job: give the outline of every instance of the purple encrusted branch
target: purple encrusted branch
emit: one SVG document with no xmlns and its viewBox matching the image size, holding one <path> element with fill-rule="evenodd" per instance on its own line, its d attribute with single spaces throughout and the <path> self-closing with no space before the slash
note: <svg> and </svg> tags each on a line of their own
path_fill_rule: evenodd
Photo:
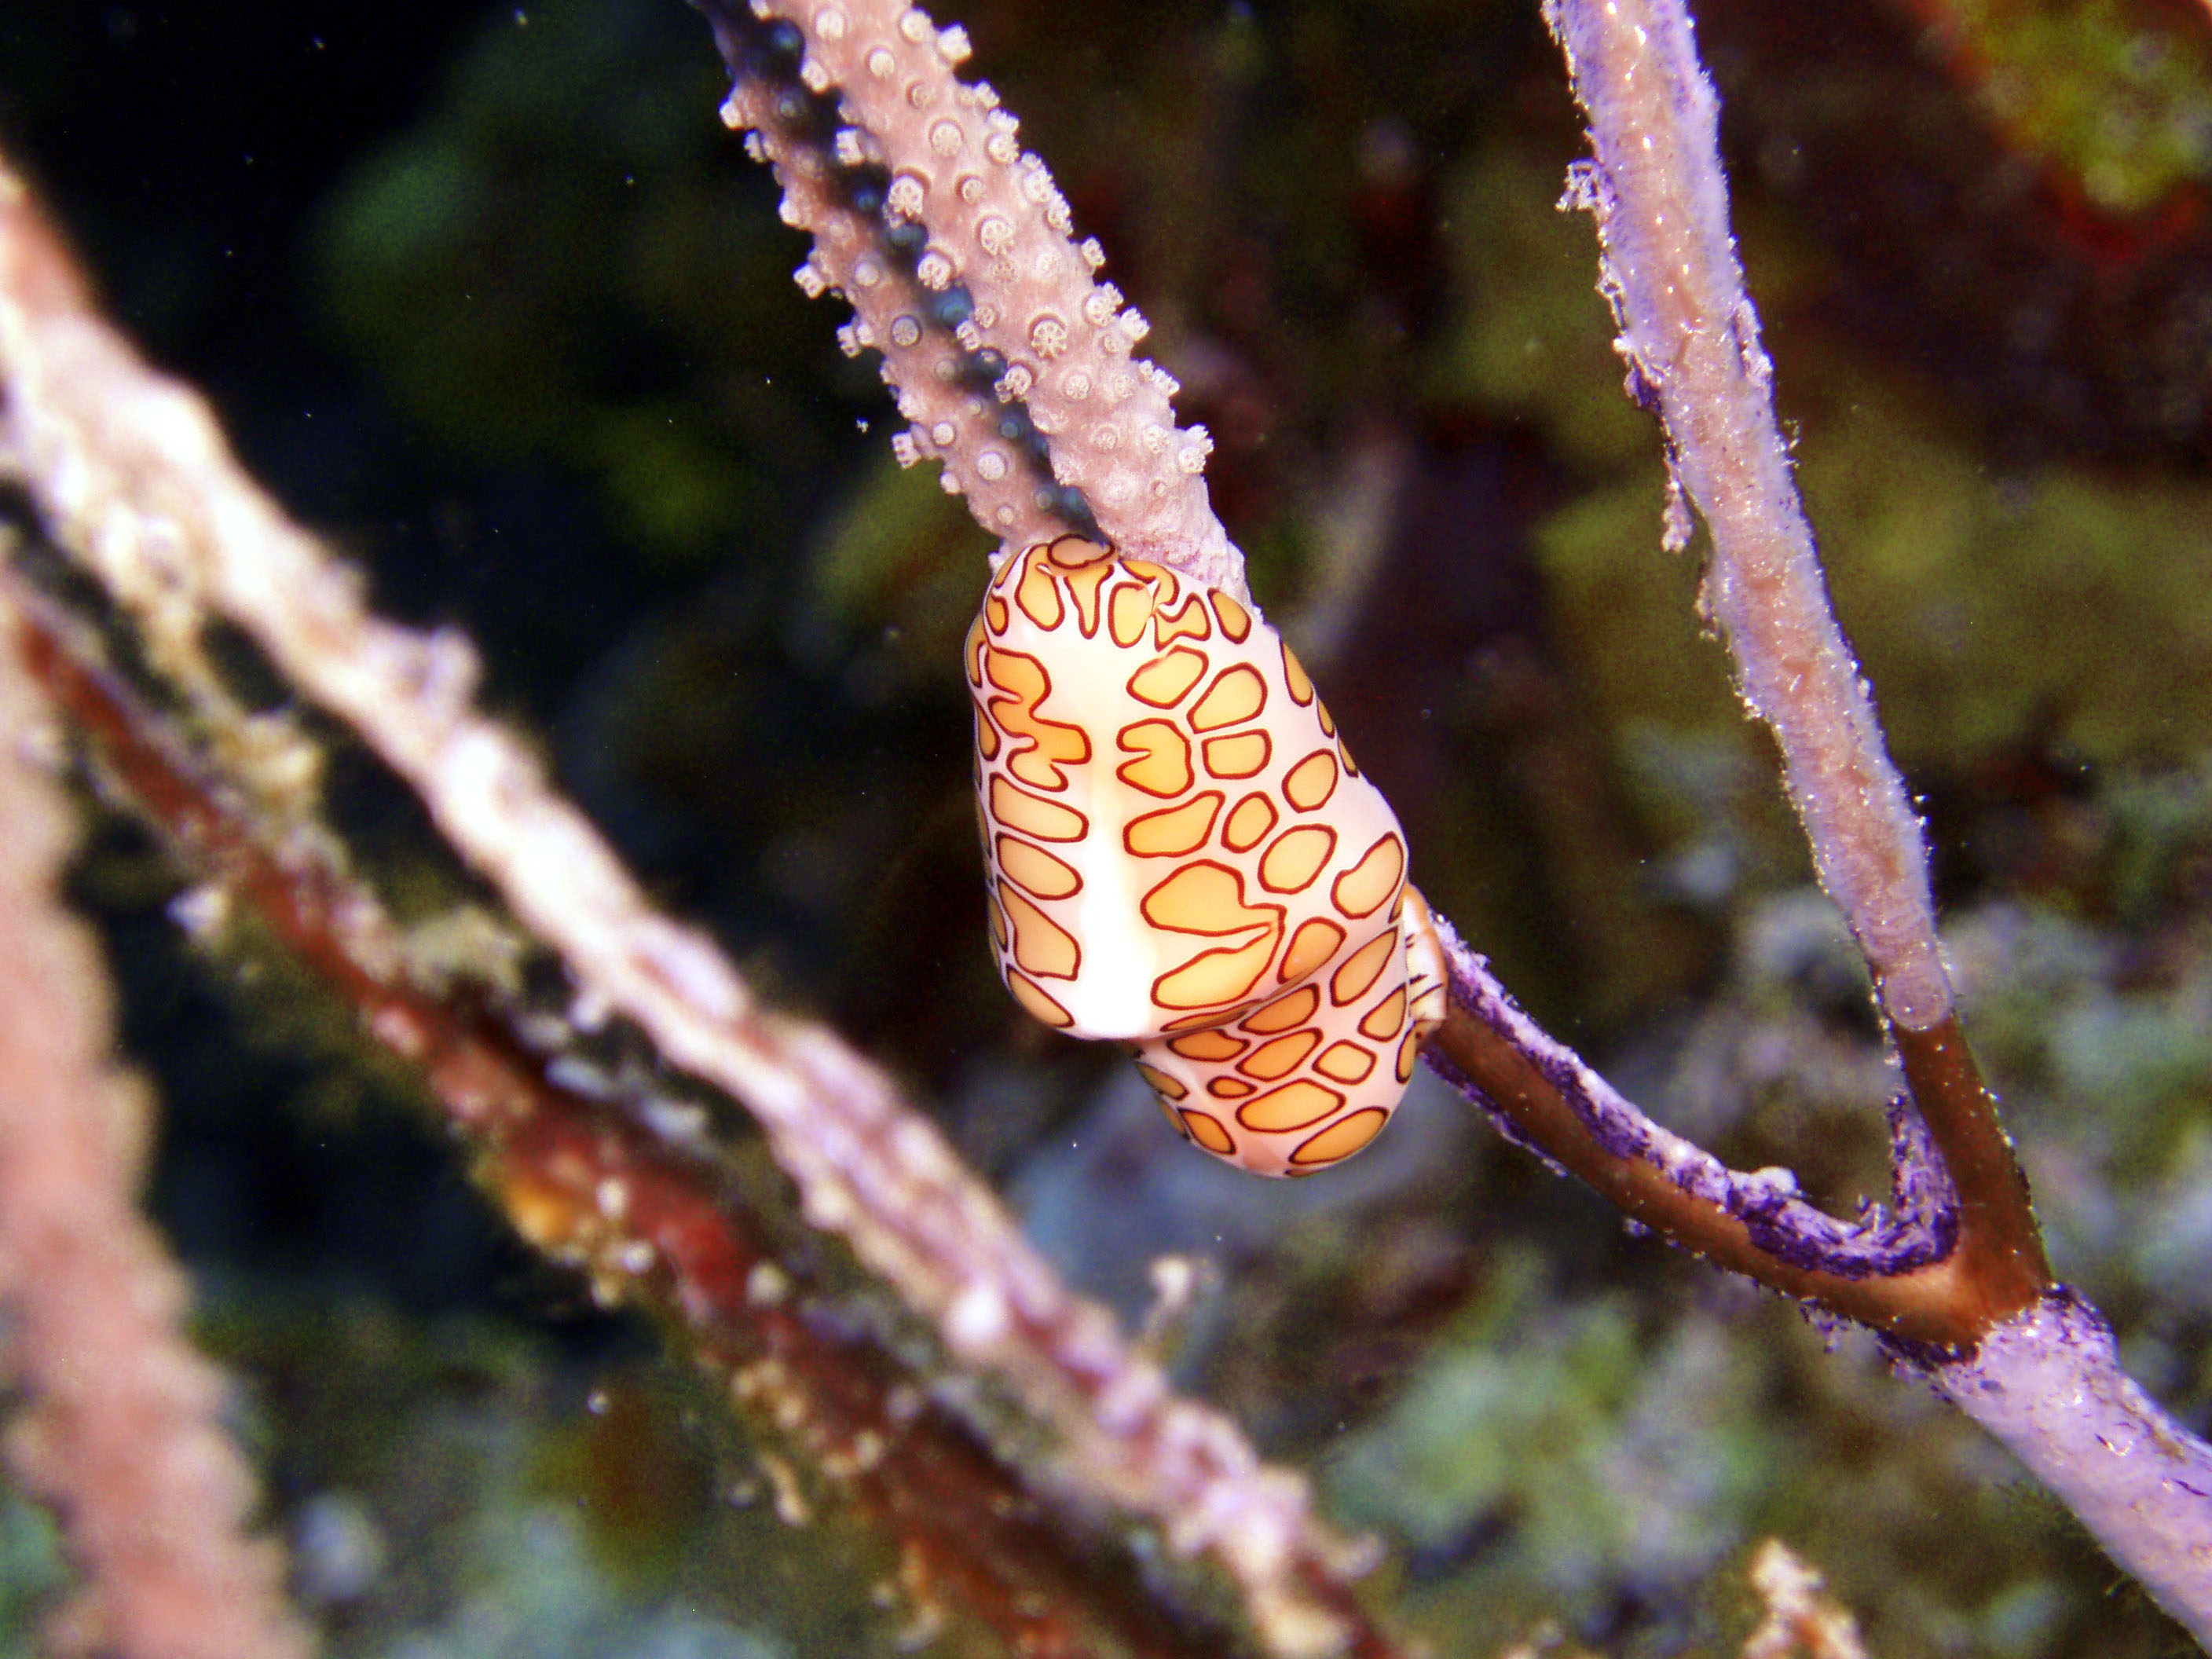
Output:
<svg viewBox="0 0 2212 1659">
<path fill-rule="evenodd" d="M 1455 1007 L 1432 1045 L 1436 1061 L 1510 1131 L 1658 1232 L 1760 1283 L 1873 1328 L 1907 1355 L 1964 1354 L 1988 1330 L 2032 1304 L 2051 1279 L 2023 1179 L 1955 1014 L 1936 933 L 1923 837 L 1828 599 L 1774 414 L 1771 374 L 1728 225 L 1728 185 L 1719 156 L 1719 110 L 1678 0 L 1553 0 L 1546 9 L 1589 123 L 1594 159 L 1573 169 L 1565 206 L 1590 210 L 1600 234 L 1599 287 L 1613 306 L 1632 398 L 1662 419 L 1670 469 L 1665 546 L 1686 544 L 1692 506 L 1713 533 L 1705 594 L 1729 648 L 1745 707 L 1770 726 L 1783 755 L 1783 780 L 1812 843 L 1814 863 L 1866 956 L 1905 1087 L 1892 1103 L 1889 1215 L 1872 1205 L 1847 1222 L 1804 1201 L 1788 1170 L 1735 1171 L 1645 1118 L 1505 998 L 1468 951 L 1458 952 Z"/>
<path fill-rule="evenodd" d="M 1774 409 L 1771 374 L 1730 232 L 1726 180 L 1718 154 L 1718 100 L 1697 58 L 1690 17 L 1680 0 L 1548 0 L 1545 11 L 1589 121 L 1593 159 L 1573 168 L 1565 206 L 1590 211 L 1600 235 L 1600 287 L 1614 311 L 1630 396 L 1662 419 L 1671 477 L 1662 543 L 1677 550 L 1689 541 L 1692 507 L 1711 535 L 1703 600 L 1727 643 L 1745 707 L 1771 728 L 1783 759 L 1784 784 L 1806 830 L 1818 876 L 1843 913 L 1872 973 L 1877 1000 L 1925 1132 L 1893 1134 L 1896 1187 L 1916 1204 L 1951 1186 L 1970 1222 L 1944 1255 L 1948 1273 L 1913 1287 L 1936 1319 L 1873 1321 L 1891 1334 L 1969 1347 L 1981 1330 L 2027 1308 L 2051 1280 L 2023 1180 L 1959 1023 L 1936 928 L 1923 835 L 1887 750 L 1869 691 L 1833 615 Z M 1792 1226 L 1760 1226 L 1791 1266 L 1806 1265 Z"/>
<path fill-rule="evenodd" d="M 2179 1425 L 2121 1368 L 2111 1329 L 2102 1317 L 2069 1288 L 2050 1290 L 2034 1307 L 1986 1335 L 1972 1358 L 1936 1366 L 1927 1373 L 1935 1389 L 2001 1440 L 2199 1641 L 2212 1646 L 2212 1445 Z"/>
<path fill-rule="evenodd" d="M 1893 1140 L 1908 1149 L 1895 1168 L 1891 1211 L 1869 1206 L 1856 1222 L 1832 1217 L 1799 1195 L 1795 1178 L 1786 1169 L 1741 1172 L 1651 1120 L 1577 1054 L 1536 1024 L 1494 978 L 1486 961 L 1441 921 L 1455 1007 L 1521 1057 L 1567 1109 L 1593 1152 L 1618 1164 L 1650 1170 L 1713 1220 L 1733 1218 L 1755 1251 L 1780 1267 L 1849 1281 L 1906 1275 L 1949 1255 L 1960 1228 L 1956 1197 L 1939 1160 L 1925 1155 L 1927 1129 L 1907 1100 L 1893 1103 Z M 1431 1054 L 1433 1066 L 1470 1095 L 1508 1137 L 1561 1167 L 1571 1152 L 1553 1143 L 1535 1140 L 1514 1111 L 1504 1107 L 1441 1047 Z M 1678 1240 L 1705 1248 L 1703 1236 L 1677 1234 Z"/>
<path fill-rule="evenodd" d="M 1967 1350 L 1984 1330 L 2030 1306 L 2051 1279 L 2021 1173 L 1959 1024 L 1936 935 L 1922 830 L 1886 749 L 1869 696 L 1832 613 L 1774 411 L 1771 372 L 1736 257 L 1717 143 L 1717 99 L 1697 58 L 1689 15 L 1679 0 L 1548 0 L 1546 13 L 1589 123 L 1594 159 L 1575 168 L 1565 205 L 1591 211 L 1601 238 L 1600 287 L 1614 310 L 1630 396 L 1660 415 L 1671 468 L 1664 544 L 1686 544 L 1692 507 L 1711 532 L 1705 599 L 1726 641 L 1746 708 L 1772 730 L 1818 872 L 1866 957 L 1910 1093 L 1893 1111 L 1895 1200 L 1940 1249 L 1889 1261 L 1846 1249 L 1779 1179 L 1763 1201 L 1608 1113 L 1577 1118 L 1611 1159 L 1650 1164 L 1673 1186 L 1743 1225 L 1754 1273 L 1780 1285 L 1775 1269 L 1875 1282 L 1875 1297 L 1814 1298 L 1899 1338 Z M 1693 1213 L 1677 1216 L 1698 1249 L 1706 1245 Z M 1577 1100 L 1578 1079 L 1561 1072 L 1555 1084 Z M 1540 1073 L 1559 1073 L 1557 1061 L 1534 1054 Z"/>
<path fill-rule="evenodd" d="M 1671 471 L 1664 544 L 1686 545 L 1692 506 L 1712 534 L 1705 599 L 1729 648 L 1746 707 L 1772 729 L 1819 874 L 1867 958 L 1908 1091 L 1891 1104 L 1895 1219 L 1844 1224 L 1803 1202 L 1787 1171 L 1739 1174 L 1648 1120 L 1515 1006 L 1471 951 L 1449 939 L 1455 1003 L 1431 1058 L 1516 1138 L 1589 1182 L 1630 1216 L 1762 1283 L 1875 1328 L 1896 1355 L 2008 1444 L 2159 1601 L 2202 1638 L 2212 1641 L 2212 1449 L 2171 1420 L 2119 1368 L 2109 1329 L 2094 1310 L 2052 1279 L 2021 1175 L 1960 1028 L 1935 928 L 1924 842 L 1827 597 L 1773 409 L 1771 373 L 1735 254 L 1717 145 L 1717 104 L 1680 0 L 1547 0 L 1545 11 L 1589 122 L 1595 160 L 1575 169 L 1565 205 L 1592 212 L 1601 245 L 1600 287 L 1614 310 L 1631 398 L 1662 418 Z"/>
</svg>

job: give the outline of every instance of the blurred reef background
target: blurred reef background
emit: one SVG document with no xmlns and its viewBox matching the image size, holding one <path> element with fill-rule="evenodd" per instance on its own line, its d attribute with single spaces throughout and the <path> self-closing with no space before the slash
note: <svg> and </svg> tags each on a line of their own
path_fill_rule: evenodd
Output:
<svg viewBox="0 0 2212 1659">
<path fill-rule="evenodd" d="M 829 1020 L 902 1076 L 1077 1280 L 1141 1322 L 1154 1281 L 1130 1241 L 1184 1258 L 1196 1294 L 1158 1334 L 1184 1383 L 1236 1412 L 1271 1454 L 1311 1468 L 1334 1516 L 1389 1546 L 1377 1599 L 1445 1655 L 1486 1655 L 1538 1632 L 1559 1653 L 1730 1654 L 1753 1616 L 1739 1569 L 1768 1533 L 1816 1561 L 1881 1656 L 2145 1659 L 2188 1650 L 2058 1509 L 1871 1346 L 1626 1233 L 1608 1209 L 1494 1141 L 1437 1089 L 1358 1164 L 1296 1191 L 1236 1176 L 1175 1144 L 1122 1060 L 1030 1025 L 999 988 L 986 948 L 957 647 L 985 581 L 984 538 L 929 471 L 898 471 L 875 367 L 838 355 L 839 304 L 804 301 L 770 182 L 714 116 L 725 82 L 702 21 L 677 0 L 0 2 L 0 137 L 48 195 L 124 324 L 156 361 L 209 392 L 263 482 L 363 562 L 389 611 L 465 627 L 485 652 L 492 702 L 539 734 L 560 775 L 669 906 L 711 927 L 781 1004 Z M 1662 554 L 1657 429 L 1622 396 L 1587 222 L 1554 210 L 1580 132 L 1533 3 L 1501 0 L 971 0 L 956 19 L 1155 331 L 1150 344 L 1218 440 L 1212 488 L 1255 581 L 1413 836 L 1416 878 L 1537 1015 L 1640 1100 L 1742 1168 L 1786 1163 L 1839 1206 L 1881 1179 L 1886 1078 L 1858 970 L 1695 613 L 1698 552 Z M 1836 599 L 1928 820 L 1969 1021 L 2031 1173 L 2057 1266 L 2117 1322 L 2130 1370 L 2200 1430 L 2212 1413 L 2212 12 L 2186 0 L 1705 0 L 1700 40 L 1720 86 L 1738 231 Z M 745 1447 L 636 1328 L 505 1239 L 405 1090 L 270 961 L 198 955 L 167 917 L 182 884 L 127 823 L 106 821 L 87 850 L 76 895 L 107 929 L 132 1049 L 167 1103 L 154 1206 L 204 1286 L 205 1338 L 240 1379 L 240 1419 L 335 1656 L 696 1659 L 893 1651 L 917 1633 L 862 1538 L 785 1521 Z M 416 817 L 362 764 L 334 803 L 398 906 L 452 896 Z M 42 1516 L 0 1504 L 0 1654 L 29 1652 L 36 1606 L 65 1570 Z"/>
</svg>

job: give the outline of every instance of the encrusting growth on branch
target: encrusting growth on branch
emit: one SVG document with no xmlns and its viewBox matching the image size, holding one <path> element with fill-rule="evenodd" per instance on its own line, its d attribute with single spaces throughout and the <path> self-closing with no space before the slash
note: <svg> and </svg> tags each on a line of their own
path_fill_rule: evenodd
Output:
<svg viewBox="0 0 2212 1659">
<path fill-rule="evenodd" d="M 1985 1229 L 1973 1250 L 1964 1246 L 1976 1224 L 1965 1214 L 1944 1161 L 1934 1156 L 1928 1128 L 1905 1098 L 1892 1106 L 1893 1215 L 1875 1210 L 1855 1224 L 1838 1221 L 1802 1198 L 1783 1171 L 1739 1172 L 1645 1117 L 1571 1051 L 1536 1028 L 1491 975 L 1485 962 L 1448 932 L 1444 940 L 1455 988 L 1451 1012 L 1429 1051 L 1433 1066 L 1487 1108 L 1504 1133 L 1586 1182 L 1638 1223 L 1765 1285 L 1881 1331 L 1903 1351 L 1939 1355 L 1968 1349 L 2000 1315 L 1981 1279 L 1990 1269 Z"/>
<path fill-rule="evenodd" d="M 1935 927 L 1924 842 L 1827 598 L 1774 414 L 1771 374 L 1730 234 L 1714 92 L 1698 61 L 1684 0 L 1547 0 L 1546 13 L 1589 123 L 1595 160 L 1576 171 L 1565 204 L 1593 211 L 1601 242 L 1601 286 L 1613 307 L 1631 395 L 1661 416 L 1673 475 L 1666 544 L 1687 543 L 1686 496 L 1713 536 L 1705 599 L 1733 655 L 1744 701 L 1773 730 L 1817 870 L 1865 955 L 1907 1089 L 1892 1120 L 1896 1184 L 1936 1196 L 1951 1241 L 1932 1261 L 1902 1261 L 1850 1286 L 1813 1290 L 1811 1300 L 1875 1325 L 1896 1352 L 2045 1480 L 2117 1559 L 2202 1639 L 2212 1640 L 2212 1448 L 2175 1422 L 2124 1373 L 2104 1320 L 2053 1279 L 2021 1172 L 1960 1026 Z M 1636 1184 L 1620 1162 L 1644 1156 L 1598 1091 L 1565 1073 L 1566 1145 L 1626 1188 Z M 1799 1295 L 1790 1277 L 1806 1266 L 1840 1266 L 1801 1224 L 1778 1228 L 1753 1277 Z M 1733 1176 L 1717 1207 L 1730 1220 L 1773 1225 L 1789 1207 L 1749 1206 Z M 1697 1248 L 1735 1243 L 1712 1216 L 1680 1216 L 1673 1236 Z M 1457 1007 L 1441 1042 L 1454 1060 L 1483 1052 Z M 1474 981 L 1480 963 L 1456 957 L 1454 976 Z M 1684 1197 L 1710 1196 L 1677 1177 Z"/>
<path fill-rule="evenodd" d="M 2006 1445 L 2162 1607 L 2212 1649 L 2212 1444 L 2182 1427 L 2122 1369 L 2113 1332 L 2100 1316 L 2069 1289 L 2057 1286 L 2029 1310 L 1988 1332 L 1971 1358 L 1930 1370 L 1935 1389 Z"/>
<path fill-rule="evenodd" d="M 1998 1322 L 2031 1305 L 2051 1280 L 2021 1176 L 1959 1026 L 1935 928 L 1923 840 L 1827 598 L 1773 413 L 1771 374 L 1734 248 L 1718 155 L 1717 99 L 1697 60 L 1686 14 L 1674 0 L 1553 1 L 1546 12 L 1590 124 L 1595 160 L 1578 167 L 1566 204 L 1594 213 L 1602 247 L 1601 286 L 1613 307 L 1632 394 L 1661 416 L 1674 479 L 1667 542 L 1679 547 L 1688 539 L 1683 496 L 1709 524 L 1714 544 L 1705 587 L 1750 711 L 1770 725 L 1783 753 L 1785 784 L 1810 839 L 1816 868 L 1866 957 L 1925 1137 L 1899 1142 L 1899 1182 L 1940 1180 L 1955 1190 L 1956 1242 L 1938 1263 L 1893 1265 L 1844 1299 L 1814 1292 L 1812 1300 L 1886 1330 L 1960 1351 Z M 1796 1294 L 1787 1255 L 1753 1275 Z M 1717 1247 L 1711 1231 L 1684 1217 L 1682 1238 L 1699 1249 Z"/>
</svg>

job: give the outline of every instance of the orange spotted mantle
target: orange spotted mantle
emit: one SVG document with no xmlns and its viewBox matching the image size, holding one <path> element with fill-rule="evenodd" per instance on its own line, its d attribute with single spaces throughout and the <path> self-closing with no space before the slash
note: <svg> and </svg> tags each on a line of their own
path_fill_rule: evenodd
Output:
<svg viewBox="0 0 2212 1659">
<path fill-rule="evenodd" d="M 997 959 L 1007 987 L 1032 1016 L 1075 1036 L 1129 1042 L 1171 1123 L 1202 1149 L 1260 1175 L 1300 1176 L 1342 1160 L 1370 1143 L 1401 1098 L 1420 1042 L 1445 1012 L 1443 958 L 1425 902 L 1406 879 L 1406 842 L 1389 805 L 1356 768 L 1299 662 L 1274 631 L 1229 595 L 1069 536 L 1007 559 L 990 585 L 963 653 L 976 708 L 976 780 Z"/>
</svg>

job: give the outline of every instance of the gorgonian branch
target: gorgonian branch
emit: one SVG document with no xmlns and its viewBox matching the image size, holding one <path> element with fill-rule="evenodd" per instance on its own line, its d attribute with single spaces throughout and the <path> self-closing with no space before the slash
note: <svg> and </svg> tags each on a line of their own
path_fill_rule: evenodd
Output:
<svg viewBox="0 0 2212 1659">
<path fill-rule="evenodd" d="M 1843 910 L 1869 965 L 1907 1085 L 1954 1195 L 1957 1243 L 1938 1260 L 1812 1297 L 1934 1350 L 1906 1348 L 1943 1393 L 2013 1449 L 2159 1601 L 2203 1638 L 2212 1638 L 2212 1448 L 2174 1423 L 2120 1368 L 2109 1327 L 2072 1292 L 2053 1284 L 2021 1173 L 1960 1027 L 1936 936 L 1922 835 L 1832 612 L 1774 414 L 1771 375 L 1729 230 L 1714 93 L 1698 59 L 1682 0 L 1547 0 L 1546 12 L 1589 122 L 1595 160 L 1576 173 L 1566 204 L 1594 213 L 1602 247 L 1601 286 L 1613 305 L 1632 395 L 1659 412 L 1673 477 L 1667 544 L 1687 541 L 1686 497 L 1712 532 L 1706 600 L 1731 652 L 1746 705 L 1773 731 L 1822 883 Z M 1899 1143 L 1899 1183 L 1928 1164 L 1923 1146 Z M 1726 1213 L 1748 1222 L 1740 1200 L 1723 1195 Z M 1872 1316 L 1852 1304 L 1872 1293 Z"/>
<path fill-rule="evenodd" d="M 310 1633 L 283 1601 L 283 1552 L 247 1533 L 258 1496 L 252 1469 L 224 1432 L 227 1382 L 185 1337 L 191 1287 L 135 1202 L 151 1132 L 143 1088 L 112 1066 L 108 994 L 96 941 L 64 907 L 58 889 L 72 838 L 70 809 L 37 757 L 54 714 L 18 665 L 0 647 L 0 1300 L 7 1309 L 6 1370 L 25 1397 L 7 1432 L 9 1466 L 27 1488 L 56 1506 L 82 1585 L 46 1623 L 51 1650 L 143 1659 L 301 1659 L 313 1649 Z M 0 592 L 0 632 L 10 629 L 12 606 Z"/>
<path fill-rule="evenodd" d="M 1601 286 L 1614 308 L 1631 395 L 1657 410 L 1666 434 L 1672 480 L 1667 544 L 1685 544 L 1692 505 L 1712 532 L 1706 600 L 1730 651 L 1746 706 L 1776 734 L 1787 789 L 1806 829 L 1817 871 L 1865 955 L 1912 1095 L 1959 1200 L 1958 1248 L 1899 1293 L 1881 1328 L 1904 1331 L 1908 1304 L 1933 1290 L 1946 1345 L 1970 1345 L 1982 1329 L 2033 1304 L 2051 1279 L 2021 1176 L 1959 1025 L 1935 927 L 1923 837 L 1884 745 L 1868 691 L 1832 614 L 1775 416 L 1769 364 L 1735 251 L 1718 146 L 1717 100 L 1696 56 L 1687 14 L 1675 0 L 1553 0 L 1546 12 L 1589 122 L 1595 159 L 1575 172 L 1568 204 L 1593 212 L 1601 243 Z"/>
<path fill-rule="evenodd" d="M 784 216 L 815 238 L 799 279 L 811 295 L 835 289 L 857 313 L 844 337 L 848 349 L 875 348 L 910 428 L 900 445 L 901 459 L 938 459 L 982 526 L 1018 551 L 1095 515 L 1096 527 L 1123 556 L 1152 560 L 1248 599 L 1242 561 L 1211 508 L 1201 474 L 1212 441 L 1202 428 L 1177 428 L 1170 405 L 1175 380 L 1134 352 L 1148 325 L 1093 274 L 1104 258 L 1096 240 L 1075 243 L 1066 204 L 1042 159 L 1019 146 L 1017 121 L 987 84 L 963 82 L 954 71 L 969 52 L 963 31 L 938 28 L 921 9 L 884 1 L 699 0 L 734 78 L 725 119 L 746 129 L 785 188 Z"/>
<path fill-rule="evenodd" d="M 1661 322 L 1623 327 L 1638 381 L 1692 426 L 1708 400 L 1727 411 L 1724 432 L 1675 440 L 1691 498 L 1727 515 L 1729 634 L 1747 656 L 1747 695 L 1778 724 L 1826 875 L 1872 955 L 1887 1000 L 1918 1022 L 1899 1040 L 1912 1098 L 1893 1107 L 1896 1213 L 1843 1223 L 1801 1199 L 1781 1172 L 1735 1173 L 1654 1123 L 1521 1015 L 1468 952 L 1459 954 L 1459 1003 L 1431 1054 L 1525 1140 L 1670 1237 L 1772 1285 L 1913 1342 L 1965 1346 L 1996 1314 L 2024 1305 L 2040 1285 L 2023 1201 L 2007 1210 L 1991 1197 L 2020 1191 L 1988 1102 L 1949 1018 L 1949 992 L 1936 949 L 1918 832 L 1831 616 L 1773 428 L 1754 329 L 1725 230 L 1725 191 L 1715 160 L 1657 169 L 1662 197 L 1607 212 L 1605 224 L 1689 223 L 1680 280 L 1610 278 L 1624 317 L 1641 313 L 1640 284 L 1664 289 L 1671 310 Z M 738 81 L 725 114 L 750 128 L 786 187 L 785 214 L 817 239 L 799 279 L 811 293 L 833 288 L 856 307 L 848 346 L 876 345 L 902 410 L 918 422 L 904 453 L 937 455 L 988 529 L 1030 525 L 1002 496 L 1009 453 L 998 419 L 1061 484 L 1080 489 L 1115 544 L 1212 580 L 1223 541 L 1197 474 L 1205 444 L 1176 433 L 1166 403 L 1173 382 L 1129 355 L 1141 331 L 1092 278 L 1096 245 L 1075 246 L 1061 196 L 989 88 L 957 79 L 966 38 L 889 0 L 701 0 Z M 1710 105 L 1686 94 L 1669 158 L 1711 147 Z M 1778 489 L 1787 508 L 1778 533 L 1759 518 Z M 1638 94 L 1660 98 L 1664 78 L 1640 72 Z M 1715 332 L 1737 341 L 1725 362 L 1707 348 Z M 1593 172 L 1589 192 L 1613 204 L 1607 174 Z M 1978 1218 L 1960 1249 L 1961 1213 Z"/>
<path fill-rule="evenodd" d="M 1712 533 L 1704 599 L 1730 650 L 1746 706 L 1773 731 L 1783 757 L 1784 787 L 1807 830 L 1817 870 L 1872 967 L 1883 1009 L 1899 1026 L 1924 1030 L 1948 1015 L 1954 1000 L 1936 936 L 1923 831 L 1886 749 L 1869 695 L 1832 611 L 1775 415 L 1770 364 L 1736 257 L 1717 145 L 1717 100 L 1695 57 L 1686 11 L 1664 0 L 1607 5 L 1550 0 L 1544 15 L 1565 55 L 1575 92 L 1589 118 L 1595 158 L 1571 173 L 1568 203 L 1592 212 L 1601 241 L 1601 288 L 1613 306 L 1631 397 L 1659 413 L 1667 437 L 1671 497 L 1665 544 L 1679 550 L 1691 533 L 1684 497 Z"/>
<path fill-rule="evenodd" d="M 1432 1066 L 1486 1108 L 1504 1133 L 1589 1183 L 1633 1219 L 1771 1286 L 1913 1342 L 1940 1345 L 1966 1340 L 1941 1264 L 1950 1257 L 1959 1225 L 1954 1196 L 1937 1164 L 1932 1178 L 1920 1176 L 1911 1156 L 1899 1157 L 1889 1212 L 1872 1208 L 1854 1224 L 1838 1221 L 1801 1198 L 1787 1170 L 1737 1171 L 1639 1112 L 1572 1051 L 1542 1031 L 1499 986 L 1480 958 L 1449 931 L 1443 939 L 1453 981 L 1454 1013 L 1430 1051 Z M 1909 1147 L 1923 1133 L 1908 1101 L 1893 1105 L 1893 1135 Z"/>
<path fill-rule="evenodd" d="M 1865 955 L 1910 1090 L 1960 1200 L 1959 1248 L 1942 1270 L 1954 1346 L 2032 1306 L 2051 1279 L 2023 1179 L 1959 1024 L 1935 926 L 1923 836 L 1884 744 L 1868 691 L 1833 616 L 1774 413 L 1771 373 L 1730 233 L 1713 90 L 1697 59 L 1687 12 L 1674 0 L 1553 0 L 1546 10 L 1589 120 L 1595 159 L 1575 172 L 1568 202 L 1594 214 L 1601 242 L 1601 286 L 1613 307 L 1632 396 L 1657 410 L 1666 434 L 1672 483 L 1667 544 L 1685 544 L 1692 505 L 1712 533 L 1705 599 L 1731 653 L 1745 704 L 1772 730 L 1783 757 L 1784 785 L 1807 831 L 1816 869 Z"/>
<path fill-rule="evenodd" d="M 2212 1650 L 2212 1444 L 2179 1425 L 2122 1367 L 2113 1332 L 2100 1315 L 2071 1291 L 2060 1285 L 2045 1292 L 2032 1308 L 1990 1330 L 1970 1358 L 1929 1370 L 1934 1387 L 2002 1443 L 2057 1497 L 2115 1559 L 2207 1648 Z"/>
</svg>

